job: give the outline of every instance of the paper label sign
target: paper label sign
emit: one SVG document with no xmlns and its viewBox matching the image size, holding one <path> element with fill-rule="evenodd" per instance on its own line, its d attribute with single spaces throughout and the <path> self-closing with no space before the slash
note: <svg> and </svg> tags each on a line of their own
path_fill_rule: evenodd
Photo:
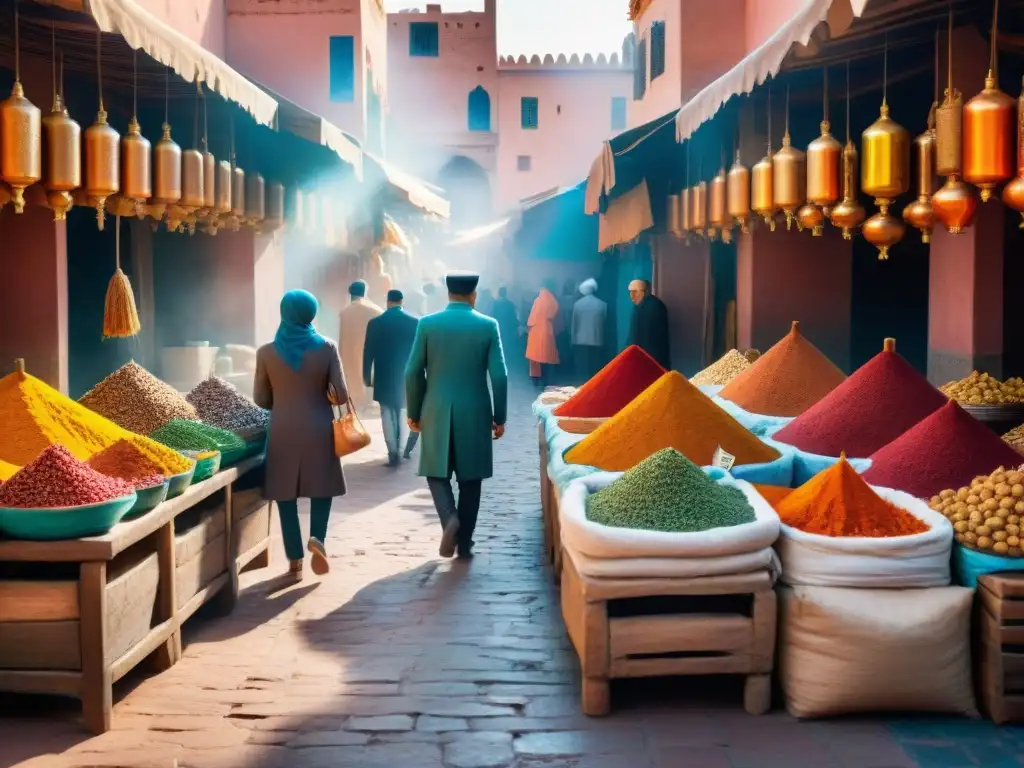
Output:
<svg viewBox="0 0 1024 768">
<path fill-rule="evenodd" d="M 712 458 L 711 465 L 715 467 L 720 468 L 726 471 L 730 471 L 735 462 L 735 456 L 725 451 L 719 445 L 715 451 Z"/>
</svg>

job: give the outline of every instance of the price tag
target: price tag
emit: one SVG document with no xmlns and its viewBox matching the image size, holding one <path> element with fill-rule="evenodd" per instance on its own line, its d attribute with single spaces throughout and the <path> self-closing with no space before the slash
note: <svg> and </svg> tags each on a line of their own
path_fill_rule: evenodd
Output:
<svg viewBox="0 0 1024 768">
<path fill-rule="evenodd" d="M 711 465 L 722 469 L 729 472 L 735 463 L 735 457 L 718 446 L 715 451 L 712 458 Z"/>
</svg>

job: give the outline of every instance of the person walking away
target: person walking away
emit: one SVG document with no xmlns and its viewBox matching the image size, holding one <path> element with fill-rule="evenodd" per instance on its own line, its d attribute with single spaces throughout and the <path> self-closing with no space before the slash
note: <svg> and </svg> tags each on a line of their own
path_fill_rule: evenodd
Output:
<svg viewBox="0 0 1024 768">
<path fill-rule="evenodd" d="M 493 318 L 494 301 L 493 292 L 489 289 L 480 290 L 475 309 L 480 313 Z"/>
<path fill-rule="evenodd" d="M 628 287 L 630 299 L 635 306 L 632 317 L 628 344 L 635 344 L 652 356 L 666 370 L 671 369 L 670 361 L 668 312 L 665 304 L 651 293 L 651 286 L 647 280 L 632 280 Z"/>
<path fill-rule="evenodd" d="M 472 557 L 473 537 L 478 515 L 483 481 L 493 475 L 493 441 L 502 437 L 507 416 L 507 374 L 497 321 L 474 311 L 478 275 L 448 275 L 449 304 L 444 311 L 420 319 L 405 375 L 410 429 L 422 433 L 419 475 L 426 478 L 443 530 L 439 551 L 441 557 Z M 459 496 L 456 502 L 451 482 L 453 474 L 458 484 Z"/>
<path fill-rule="evenodd" d="M 495 301 L 492 311 L 492 317 L 497 321 L 503 350 L 507 361 L 516 360 L 516 351 L 519 347 L 519 320 L 515 304 L 508 297 L 508 289 L 503 286 L 498 289 L 498 297 Z"/>
<path fill-rule="evenodd" d="M 559 357 L 556 342 L 555 323 L 559 314 L 559 305 L 555 293 L 554 283 L 547 280 L 533 303 L 527 322 L 528 331 L 526 357 L 529 362 L 529 375 L 537 386 L 541 387 L 549 383 L 551 376 L 550 366 L 558 365 Z"/>
<path fill-rule="evenodd" d="M 428 283 L 423 286 L 422 291 L 425 297 L 423 315 L 430 314 L 439 311 L 437 293 L 437 289 L 433 283 Z"/>
<path fill-rule="evenodd" d="M 271 413 L 266 453 L 264 497 L 277 503 L 290 576 L 300 581 L 303 573 L 304 554 L 297 502 L 298 498 L 309 498 L 311 508 L 310 536 L 306 547 L 312 556 L 311 566 L 314 573 L 322 576 L 329 572 L 325 543 L 333 498 L 346 494 L 346 485 L 341 463 L 334 450 L 332 405 L 344 404 L 348 396 L 343 368 L 336 344 L 318 334 L 312 324 L 318 310 L 317 298 L 303 289 L 286 292 L 281 302 L 281 322 L 273 342 L 257 349 L 253 396 L 255 403 Z"/>
<path fill-rule="evenodd" d="M 574 303 L 571 328 L 571 339 L 576 375 L 581 382 L 587 381 L 599 371 L 603 364 L 604 333 L 607 315 L 607 304 L 596 296 L 598 284 L 592 277 L 581 283 L 579 289 L 583 297 Z"/>
<path fill-rule="evenodd" d="M 379 404 L 384 437 L 388 452 L 388 465 L 395 468 L 400 462 L 400 455 L 409 459 L 419 436 L 414 432 L 410 432 L 403 452 L 401 447 L 402 435 L 406 425 L 404 374 L 418 325 L 418 320 L 405 312 L 403 306 L 404 296 L 400 290 L 392 289 L 387 294 L 387 308 L 383 314 L 368 322 L 363 355 L 362 374 L 364 385 L 373 390 L 373 399 Z"/>
<path fill-rule="evenodd" d="M 362 280 L 358 280 L 349 286 L 350 303 L 341 310 L 339 318 L 339 340 L 341 348 L 341 357 L 343 365 L 346 370 L 357 372 L 362 369 L 363 352 L 365 344 L 366 332 L 369 321 L 382 314 L 381 308 L 366 298 L 367 284 Z M 357 411 L 363 412 L 369 401 L 368 393 L 360 376 L 355 376 L 350 386 L 349 396 Z"/>
</svg>

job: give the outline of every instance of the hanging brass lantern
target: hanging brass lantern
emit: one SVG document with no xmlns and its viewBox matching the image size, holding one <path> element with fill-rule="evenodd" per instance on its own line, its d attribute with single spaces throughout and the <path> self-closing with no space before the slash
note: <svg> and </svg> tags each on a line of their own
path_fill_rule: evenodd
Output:
<svg viewBox="0 0 1024 768">
<path fill-rule="evenodd" d="M 789 130 L 789 91 L 787 87 L 785 128 L 781 149 L 773 156 L 773 194 L 775 206 L 783 211 L 786 217 L 787 229 L 791 229 L 797 210 L 805 200 L 805 153 L 793 147 Z"/>
<path fill-rule="evenodd" d="M 97 65 L 99 81 L 99 106 L 95 123 L 85 130 L 85 191 L 91 205 L 97 210 L 97 225 L 100 230 L 104 229 L 106 199 L 119 191 L 120 147 L 119 134 L 107 123 L 107 113 L 104 108 L 102 90 L 101 34 L 97 31 Z"/>
<path fill-rule="evenodd" d="M 271 182 L 266 185 L 265 217 L 260 224 L 260 232 L 273 232 L 282 228 L 284 224 L 285 210 L 285 193 L 284 186 L 277 182 Z"/>
<path fill-rule="evenodd" d="M 121 138 L 121 194 L 131 205 L 136 215 L 145 216 L 145 203 L 152 195 L 152 144 L 141 134 L 141 127 L 137 118 L 137 55 L 133 50 L 133 111 L 126 134 Z"/>
<path fill-rule="evenodd" d="M 823 101 L 823 118 L 820 125 L 821 135 L 809 144 L 807 151 L 807 204 L 803 206 L 798 214 L 799 221 L 804 228 L 811 228 L 814 236 L 821 236 L 824 222 L 832 206 L 838 202 L 842 193 L 840 171 L 841 166 L 842 146 L 830 133 L 830 125 L 828 113 L 828 73 L 826 68 L 824 72 Z"/>
<path fill-rule="evenodd" d="M 81 156 L 81 127 L 70 117 L 63 100 L 63 65 L 61 60 L 60 88 L 58 92 L 55 73 L 51 113 L 41 120 L 44 134 L 45 161 L 43 165 L 44 173 L 44 183 L 47 193 L 47 202 L 54 212 L 54 220 L 65 220 L 67 211 L 73 206 L 72 192 L 81 186 L 82 161 Z M 54 55 L 54 68 L 56 68 L 56 55 Z M 55 32 L 53 44 L 55 52 Z"/>
<path fill-rule="evenodd" d="M 231 212 L 229 222 L 230 228 L 234 231 L 238 231 L 245 217 L 246 188 L 246 175 L 243 169 L 233 164 L 231 188 L 232 196 Z"/>
<path fill-rule="evenodd" d="M 1018 119 L 1017 162 L 1018 168 L 1017 175 L 1004 188 L 1002 195 L 1003 203 L 1022 214 L 1020 228 L 1024 229 L 1024 79 L 1022 79 L 1022 92 L 1018 99 L 1018 107 L 1017 111 Z"/>
<path fill-rule="evenodd" d="M 994 0 L 992 28 L 990 46 L 990 65 L 983 90 L 967 102 L 963 110 L 963 145 L 964 149 L 963 180 L 980 188 L 982 202 L 989 201 L 995 187 L 1013 177 L 1014 112 L 1016 105 L 1013 99 L 997 87 L 997 73 L 998 0 Z"/>
<path fill-rule="evenodd" d="M 706 182 L 700 181 L 697 185 L 693 187 L 691 192 L 692 198 L 694 232 L 699 235 L 703 236 L 707 233 L 708 223 L 708 186 Z"/>
<path fill-rule="evenodd" d="M 708 236 L 713 239 L 720 233 L 722 241 L 726 243 L 731 242 L 731 225 L 732 221 L 728 214 L 727 199 L 727 182 L 724 162 L 710 183 L 709 194 L 709 223 Z"/>
<path fill-rule="evenodd" d="M 232 199 L 231 193 L 232 183 L 232 168 L 230 162 L 225 160 L 217 161 L 215 172 L 216 179 L 214 212 L 219 216 L 224 216 L 231 213 Z"/>
<path fill-rule="evenodd" d="M 830 216 L 831 224 L 841 229 L 844 240 L 851 240 L 853 232 L 864 221 L 866 214 L 864 209 L 860 204 L 857 198 L 857 179 L 858 151 L 849 136 L 842 155 L 843 181 L 843 198 L 831 211 Z"/>
<path fill-rule="evenodd" d="M 745 234 L 749 232 L 749 225 L 748 221 L 751 214 L 751 174 L 749 169 L 741 163 L 739 147 L 737 144 L 734 162 L 730 168 L 727 177 L 727 209 L 729 217 L 740 229 L 741 233 Z"/>
<path fill-rule="evenodd" d="M 690 188 L 686 187 L 680 191 L 680 228 L 685 238 L 693 231 L 692 211 L 692 197 Z"/>
<path fill-rule="evenodd" d="M 258 171 L 248 175 L 246 179 L 245 208 L 245 217 L 248 224 L 255 226 L 265 219 L 265 183 L 262 176 Z"/>
<path fill-rule="evenodd" d="M 928 129 L 913 140 L 913 150 L 917 164 L 917 199 L 903 210 L 904 221 L 921 232 L 923 243 L 929 244 L 936 219 L 931 200 L 935 190 L 935 146 L 936 142 L 935 125 L 935 111 L 938 103 L 934 103 L 928 117 Z"/>
<path fill-rule="evenodd" d="M 15 79 L 10 96 L 0 104 L 0 178 L 11 187 L 14 210 L 19 214 L 23 213 L 25 205 L 24 190 L 42 178 L 42 132 L 41 111 L 25 97 L 24 89 L 20 79 L 20 29 L 17 3 L 15 3 Z"/>
<path fill-rule="evenodd" d="M 775 216 L 777 209 L 774 204 L 773 155 L 769 144 L 767 155 L 753 166 L 751 173 L 751 206 L 754 213 L 761 216 L 771 231 L 775 231 Z"/>
<path fill-rule="evenodd" d="M 959 234 L 972 223 L 977 209 L 977 201 L 973 190 L 960 179 L 963 171 L 962 154 L 962 94 L 953 87 L 953 9 L 950 5 L 947 29 L 947 50 L 948 80 L 943 103 L 936 109 L 936 169 L 939 175 L 946 177 L 946 183 L 932 195 L 932 206 L 936 219 L 942 223 L 950 234 Z"/>
<path fill-rule="evenodd" d="M 886 96 L 887 76 L 887 43 L 886 39 L 883 70 L 883 95 L 879 118 L 862 133 L 862 189 L 874 198 L 880 211 L 865 222 L 862 230 L 865 238 L 879 249 L 879 259 L 887 260 L 889 248 L 900 240 L 905 232 L 905 227 L 902 221 L 890 215 L 889 208 L 896 197 L 909 191 L 909 133 L 890 118 Z"/>
<path fill-rule="evenodd" d="M 679 195 L 670 194 L 666 196 L 666 231 L 678 238 L 681 236 L 681 224 L 679 216 Z"/>
</svg>

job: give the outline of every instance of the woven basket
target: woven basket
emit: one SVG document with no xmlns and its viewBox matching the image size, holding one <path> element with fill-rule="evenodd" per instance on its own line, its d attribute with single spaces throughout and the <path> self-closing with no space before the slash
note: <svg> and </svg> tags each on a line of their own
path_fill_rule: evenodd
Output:
<svg viewBox="0 0 1024 768">
<path fill-rule="evenodd" d="M 609 419 L 605 418 L 564 417 L 563 417 L 558 418 L 558 427 L 565 432 L 575 434 L 590 434 Z"/>
</svg>

